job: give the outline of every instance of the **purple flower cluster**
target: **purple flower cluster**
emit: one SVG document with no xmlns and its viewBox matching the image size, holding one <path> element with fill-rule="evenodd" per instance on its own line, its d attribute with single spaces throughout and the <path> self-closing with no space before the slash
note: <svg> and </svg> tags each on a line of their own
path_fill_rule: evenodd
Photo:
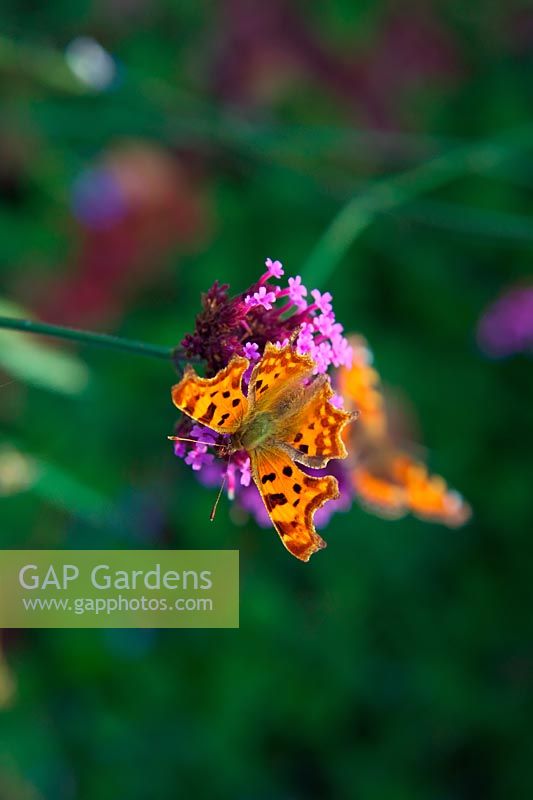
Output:
<svg viewBox="0 0 533 800">
<path fill-rule="evenodd" d="M 487 355 L 498 358 L 505 357 L 521 352 L 533 351 L 533 285 L 511 288 L 494 302 L 485 312 L 478 325 L 477 336 L 480 347 Z"/>
<path fill-rule="evenodd" d="M 316 288 L 309 293 L 300 276 L 290 277 L 285 288 L 270 281 L 279 279 L 285 274 L 281 262 L 267 259 L 265 272 L 258 281 L 242 294 L 230 298 L 227 285 L 214 284 L 202 298 L 203 309 L 197 317 L 194 332 L 183 339 L 182 346 L 187 356 L 206 361 L 206 375 L 213 375 L 228 363 L 233 355 L 244 355 L 253 361 L 260 357 L 267 342 L 282 343 L 287 341 L 295 329 L 301 328 L 296 344 L 299 353 L 308 353 L 316 363 L 316 372 L 326 372 L 329 366 L 351 365 L 351 349 L 343 333 L 343 326 L 336 322 L 332 307 L 332 295 L 328 292 L 321 294 Z M 305 298 L 309 296 L 313 299 L 309 304 Z"/>
<path fill-rule="evenodd" d="M 329 367 L 351 366 L 352 349 L 344 335 L 342 325 L 335 320 L 330 292 L 321 293 L 315 288 L 309 293 L 300 276 L 288 278 L 287 287 L 282 287 L 277 283 L 284 275 L 282 262 L 266 259 L 266 270 L 259 280 L 240 295 L 230 297 L 227 285 L 214 284 L 202 298 L 202 310 L 196 319 L 195 331 L 184 338 L 182 345 L 188 357 L 200 359 L 206 363 L 206 375 L 213 375 L 228 363 L 234 354 L 248 357 L 252 365 L 260 359 L 267 342 L 284 345 L 295 330 L 300 329 L 295 344 L 298 352 L 310 354 L 316 365 L 315 373 L 325 373 Z M 175 454 L 191 467 L 201 482 L 208 486 L 220 485 L 225 475 L 228 497 L 235 499 L 263 525 L 270 524 L 263 503 L 251 478 L 249 456 L 244 452 L 234 454 L 229 465 L 216 457 L 212 451 L 228 442 L 227 438 L 184 417 L 177 427 L 176 435 L 195 441 L 175 443 Z M 341 405 L 342 399 L 335 396 L 334 403 Z M 251 367 L 244 379 L 249 379 Z"/>
</svg>

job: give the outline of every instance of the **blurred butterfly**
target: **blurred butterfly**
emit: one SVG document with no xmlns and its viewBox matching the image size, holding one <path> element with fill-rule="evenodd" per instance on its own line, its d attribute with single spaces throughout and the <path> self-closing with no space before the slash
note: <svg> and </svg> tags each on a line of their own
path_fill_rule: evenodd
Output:
<svg viewBox="0 0 533 800">
<path fill-rule="evenodd" d="M 247 394 L 243 390 L 243 377 L 251 365 L 247 358 L 234 356 L 226 367 L 211 379 L 200 378 L 189 365 L 181 382 L 172 388 L 172 398 L 175 405 L 192 419 L 221 434 L 230 434 L 226 455 L 245 449 L 250 458 L 252 477 L 260 493 L 271 520 L 286 548 L 298 559 L 307 562 L 312 554 L 327 545 L 315 530 L 313 519 L 316 510 L 326 502 L 339 496 L 337 479 L 332 476 L 313 476 L 301 471 L 297 463 L 316 469 L 325 467 L 330 459 L 343 459 L 348 455 L 341 434 L 346 424 L 358 414 L 340 410 L 329 403 L 333 393 L 328 375 L 313 376 L 315 365 L 311 357 L 295 352 L 294 335 L 289 343 L 281 347 L 268 343 L 261 358 L 251 373 Z"/>
<path fill-rule="evenodd" d="M 429 474 L 427 467 L 413 455 L 412 450 L 395 442 L 393 413 L 386 406 L 379 375 L 371 365 L 372 355 L 364 339 L 360 337 L 351 339 L 354 356 L 351 368 L 341 368 L 339 376 L 339 390 L 345 400 L 347 407 L 357 408 L 360 413 L 358 424 L 351 430 L 348 438 L 352 462 L 351 471 L 351 481 L 357 497 L 364 507 L 384 517 L 398 518 L 410 512 L 423 519 L 454 527 L 464 524 L 471 515 L 471 509 L 458 492 L 449 489 L 443 478 Z"/>
</svg>

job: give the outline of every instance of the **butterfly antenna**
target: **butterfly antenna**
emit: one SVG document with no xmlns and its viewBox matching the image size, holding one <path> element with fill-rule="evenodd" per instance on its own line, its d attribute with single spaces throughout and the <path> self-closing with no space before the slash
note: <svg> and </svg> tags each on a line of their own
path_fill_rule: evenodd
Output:
<svg viewBox="0 0 533 800">
<path fill-rule="evenodd" d="M 170 435 L 166 438 L 171 441 L 178 441 L 189 442 L 195 444 L 200 444 L 205 445 L 209 447 L 213 446 L 214 447 L 224 448 L 226 446 L 220 443 L 204 442 L 195 439 L 176 436 L 170 436 Z"/>
<path fill-rule="evenodd" d="M 227 468 L 225 472 L 224 477 L 217 496 L 214 504 L 210 514 L 210 521 L 213 522 L 215 518 L 216 513 L 219 502 L 227 481 L 228 473 L 230 462 L 231 456 L 228 460 Z"/>
</svg>

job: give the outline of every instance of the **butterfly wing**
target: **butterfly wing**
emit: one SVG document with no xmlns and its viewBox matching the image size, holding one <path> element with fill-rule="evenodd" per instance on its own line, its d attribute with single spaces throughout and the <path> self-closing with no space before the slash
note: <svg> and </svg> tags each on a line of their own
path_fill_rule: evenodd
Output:
<svg viewBox="0 0 533 800">
<path fill-rule="evenodd" d="M 360 412 L 360 419 L 355 433 L 361 433 L 364 428 L 366 436 L 383 437 L 387 430 L 387 418 L 379 373 L 371 365 L 372 355 L 365 340 L 361 337 L 352 337 L 350 341 L 353 353 L 352 367 L 342 367 L 339 373 L 339 392 L 345 399 L 349 403 Z"/>
<path fill-rule="evenodd" d="M 255 449 L 250 455 L 251 459 L 252 474 L 272 522 L 278 532 L 285 547 L 297 558 L 307 562 L 312 554 L 327 545 L 315 530 L 313 519 L 315 511 L 329 499 L 335 499 L 339 496 L 337 480 L 331 476 L 316 477 L 307 475 L 295 465 L 288 453 L 280 447 L 273 446 Z"/>
<path fill-rule="evenodd" d="M 452 527 L 457 527 L 465 523 L 471 515 L 471 509 L 458 492 L 450 490 L 444 479 L 439 476 L 429 474 L 426 466 L 416 461 L 407 454 L 399 453 L 394 460 L 392 467 L 393 477 L 404 490 L 406 508 L 417 516 L 423 519 L 440 523 Z"/>
<path fill-rule="evenodd" d="M 250 364 L 247 358 L 234 356 L 226 367 L 221 370 L 212 378 L 203 378 L 198 376 L 193 368 L 188 366 L 181 381 L 172 388 L 172 399 L 177 408 L 196 421 L 220 433 L 232 433 L 238 430 L 248 410 L 248 401 L 242 390 L 242 376 Z"/>
<path fill-rule="evenodd" d="M 352 482 L 359 500 L 367 509 L 387 518 L 398 518 L 410 512 L 421 518 L 454 527 L 461 525 L 470 517 L 471 511 L 468 505 L 457 492 L 450 490 L 442 478 L 429 474 L 427 468 L 404 449 L 395 446 L 391 432 L 390 418 L 387 414 L 379 375 L 370 365 L 371 354 L 363 338 L 351 340 L 354 354 L 352 368 L 342 368 L 340 375 L 340 387 L 344 397 L 360 410 L 360 418 L 352 436 L 352 451 L 354 463 L 352 471 Z"/>
<path fill-rule="evenodd" d="M 262 358 L 255 366 L 251 375 L 248 396 L 253 406 L 259 411 L 263 410 L 265 406 L 271 409 L 277 405 L 283 395 L 291 395 L 291 389 L 297 384 L 301 384 L 307 378 L 311 376 L 315 365 L 310 356 L 297 353 L 291 341 L 282 347 L 267 342 Z"/>
<path fill-rule="evenodd" d="M 356 412 L 347 412 L 332 405 L 330 399 L 333 395 L 329 377 L 321 374 L 304 390 L 302 402 L 295 404 L 294 414 L 287 416 L 281 427 L 280 437 L 290 448 L 295 460 L 314 468 L 324 468 L 331 458 L 345 459 L 348 454 L 342 438 L 342 431 L 347 424 L 358 416 Z"/>
<path fill-rule="evenodd" d="M 253 370 L 250 381 L 249 396 L 254 412 L 270 411 L 278 422 L 277 438 L 290 447 L 294 459 L 314 468 L 323 468 L 331 458 L 346 458 L 347 452 L 340 435 L 344 426 L 358 415 L 353 412 L 348 412 L 335 408 L 329 401 L 333 394 L 328 376 L 321 375 L 309 382 L 315 365 L 311 357 L 296 352 L 292 341 L 282 347 L 267 343 L 263 357 Z"/>
<path fill-rule="evenodd" d="M 439 476 L 430 474 L 424 465 L 405 452 L 388 450 L 380 453 L 380 467 L 376 466 L 378 459 L 372 459 L 371 454 L 358 460 L 352 470 L 352 482 L 359 501 L 369 510 L 386 518 L 399 518 L 410 512 L 422 519 L 443 524 L 449 527 L 458 527 L 466 522 L 471 515 L 471 509 L 458 492 L 450 490 L 444 479 Z"/>
<path fill-rule="evenodd" d="M 391 476 L 381 474 L 360 460 L 351 471 L 352 484 L 359 502 L 366 510 L 387 519 L 397 519 L 407 514 L 408 510 L 406 501 L 405 488 L 394 482 Z"/>
</svg>

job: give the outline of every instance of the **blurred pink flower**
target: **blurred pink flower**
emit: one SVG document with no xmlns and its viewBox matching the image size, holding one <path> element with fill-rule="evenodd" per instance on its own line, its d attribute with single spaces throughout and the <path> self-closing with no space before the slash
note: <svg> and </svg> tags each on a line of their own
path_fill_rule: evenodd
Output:
<svg viewBox="0 0 533 800">
<path fill-rule="evenodd" d="M 533 284 L 509 289 L 488 307 L 479 321 L 477 331 L 477 337 L 480 348 L 488 355 L 496 358 L 509 356 L 520 352 L 533 351 Z"/>
<path fill-rule="evenodd" d="M 194 249 L 206 234 L 208 213 L 201 182 L 180 159 L 161 147 L 135 142 L 121 144 L 106 154 L 100 162 L 80 174 L 72 189 L 72 210 L 78 226 L 79 252 L 62 274 L 37 288 L 36 310 L 41 317 L 63 324 L 90 325 L 120 317 L 125 306 L 136 292 L 159 276 L 165 262 L 164 255 L 173 250 L 179 252 Z"/>
<path fill-rule="evenodd" d="M 371 33 L 365 41 L 346 45 L 345 53 L 339 53 L 333 42 L 329 44 L 322 31 L 315 30 L 305 10 L 298 11 L 288 0 L 270 0 L 269 4 L 248 0 L 227 0 L 222 6 L 217 47 L 213 69 L 213 80 L 216 93 L 230 104 L 248 108 L 267 107 L 290 86 L 307 82 L 317 84 L 338 97 L 348 111 L 364 118 L 366 123 L 376 127 L 394 127 L 405 122 L 398 118 L 400 108 L 398 101 L 403 91 L 435 77 L 453 78 L 463 71 L 453 39 L 437 12 L 428 7 L 406 8 L 385 15 L 375 33 Z"/>
</svg>

